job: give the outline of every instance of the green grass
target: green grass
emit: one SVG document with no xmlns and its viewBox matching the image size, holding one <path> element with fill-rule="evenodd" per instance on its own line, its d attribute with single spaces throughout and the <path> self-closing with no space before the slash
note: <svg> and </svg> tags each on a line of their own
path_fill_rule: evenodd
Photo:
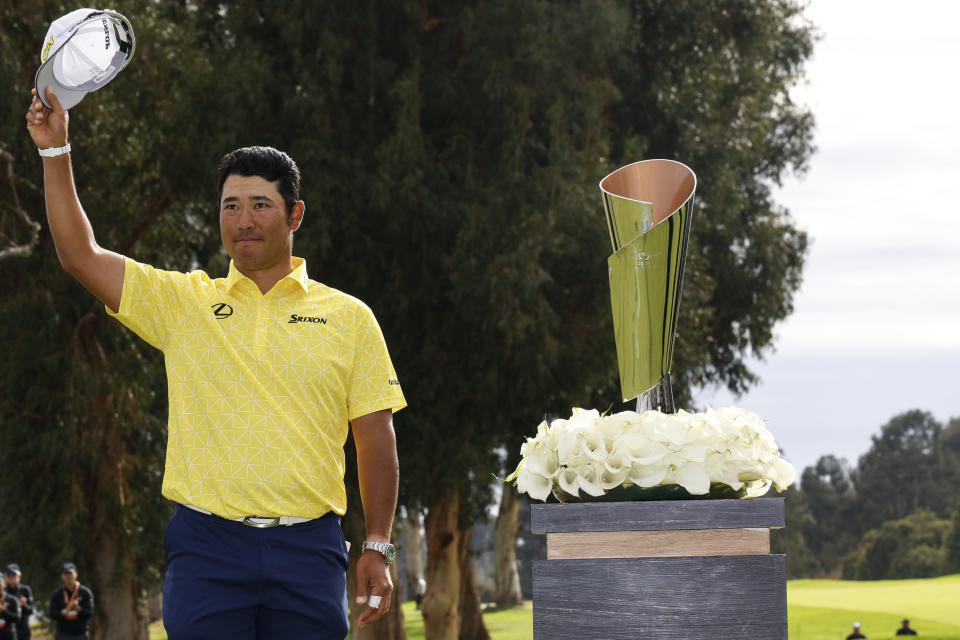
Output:
<svg viewBox="0 0 960 640">
<path fill-rule="evenodd" d="M 904 617 L 910 618 L 912 627 L 926 640 L 960 640 L 960 574 L 923 580 L 877 581 L 797 580 L 788 582 L 788 627 L 790 640 L 840 640 L 849 634 L 854 620 L 861 623 L 863 632 L 871 640 L 893 639 Z M 529 602 L 524 608 L 501 611 L 491 610 L 484 614 L 484 620 L 492 640 L 532 640 L 532 607 Z M 404 603 L 404 610 L 409 640 L 424 640 L 423 623 L 420 614 L 411 603 Z"/>
<path fill-rule="evenodd" d="M 485 625 L 492 640 L 533 640 L 532 617 L 532 604 L 528 601 L 525 606 L 506 610 L 500 610 L 488 609 L 483 616 Z M 408 640 L 425 640 L 424 627 L 421 611 L 417 610 L 413 602 L 407 602 L 402 604 L 406 627 Z"/>
<path fill-rule="evenodd" d="M 960 640 L 960 574 L 923 580 L 877 581 L 804 580 L 789 581 L 787 587 L 789 636 L 791 640 L 840 640 L 850 633 L 852 622 L 860 621 L 864 633 L 871 640 L 893 639 L 903 617 L 910 618 L 912 625 L 924 640 Z M 488 610 L 483 616 L 492 640 L 532 640 L 532 605 L 528 602 L 524 607 L 506 610 Z M 406 624 L 408 640 L 425 640 L 422 616 L 411 601 L 402 604 Z M 162 625 L 158 622 L 151 626 L 150 640 L 166 640 Z"/>
<path fill-rule="evenodd" d="M 524 607 L 500 611 L 490 610 L 484 614 L 484 620 L 492 640 L 532 640 L 532 605 L 528 602 Z M 402 604 L 405 620 L 408 640 L 425 640 L 424 626 L 421 612 L 417 610 L 413 602 L 407 602 Z M 150 640 L 166 640 L 167 635 L 163 628 L 161 620 L 150 625 Z"/>
<path fill-rule="evenodd" d="M 805 640 L 835 640 L 849 634 L 853 620 L 862 624 L 862 632 L 872 640 L 892 638 L 902 619 L 909 618 L 912 626 L 922 638 L 942 640 L 960 640 L 960 574 L 924 580 L 875 581 L 799 580 L 788 582 L 788 624 L 790 638 Z"/>
</svg>

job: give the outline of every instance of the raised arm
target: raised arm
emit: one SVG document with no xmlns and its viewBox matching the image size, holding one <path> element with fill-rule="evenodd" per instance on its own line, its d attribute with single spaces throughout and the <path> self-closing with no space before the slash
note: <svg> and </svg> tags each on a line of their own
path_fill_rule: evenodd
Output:
<svg viewBox="0 0 960 640">
<path fill-rule="evenodd" d="M 124 278 L 124 258 L 119 254 L 101 248 L 96 242 L 92 226 L 83 210 L 75 189 L 70 152 L 53 157 L 43 157 L 44 184 L 47 218 L 61 265 L 98 298 L 116 312 L 119 308 Z M 46 97 L 53 108 L 49 109 L 42 104 L 34 88 L 32 102 L 26 116 L 28 131 L 39 150 L 63 147 L 68 143 L 68 115 L 51 89 L 47 86 Z"/>
</svg>

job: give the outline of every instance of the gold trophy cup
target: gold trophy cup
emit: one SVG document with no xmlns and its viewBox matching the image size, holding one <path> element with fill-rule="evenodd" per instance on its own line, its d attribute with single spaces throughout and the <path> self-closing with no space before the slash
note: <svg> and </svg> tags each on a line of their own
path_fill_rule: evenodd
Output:
<svg viewBox="0 0 960 640">
<path fill-rule="evenodd" d="M 623 400 L 638 399 L 637 411 L 657 409 L 665 413 L 675 413 L 670 376 L 683 273 L 697 178 L 690 168 L 676 161 L 658 159 L 637 162 L 623 167 L 606 176 L 599 184 L 614 251 L 608 261 L 612 309 Z"/>
</svg>

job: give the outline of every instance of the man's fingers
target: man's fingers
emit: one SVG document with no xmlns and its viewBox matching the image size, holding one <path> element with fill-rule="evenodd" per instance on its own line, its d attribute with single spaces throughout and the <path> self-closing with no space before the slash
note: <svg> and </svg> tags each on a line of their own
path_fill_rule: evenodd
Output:
<svg viewBox="0 0 960 640">
<path fill-rule="evenodd" d="M 357 622 L 361 627 L 374 622 L 383 617 L 390 609 L 391 598 L 388 590 L 382 595 L 372 594 L 368 597 L 357 596 L 357 603 L 362 605 L 361 599 L 368 605 L 358 617 Z"/>
<path fill-rule="evenodd" d="M 355 599 L 356 605 L 361 605 L 366 604 L 368 608 L 378 609 L 382 606 L 388 606 L 390 602 L 389 591 L 384 589 L 385 593 L 381 594 L 371 593 L 369 596 L 358 594 Z"/>
<path fill-rule="evenodd" d="M 365 626 L 374 622 L 375 622 L 381 618 L 387 613 L 387 609 L 381 608 L 377 609 L 368 607 L 361 614 L 358 618 L 357 621 L 360 626 Z"/>
<path fill-rule="evenodd" d="M 53 111 L 61 114 L 64 110 L 58 98 L 49 84 L 45 89 L 45 94 L 48 102 L 51 106 Z"/>
</svg>

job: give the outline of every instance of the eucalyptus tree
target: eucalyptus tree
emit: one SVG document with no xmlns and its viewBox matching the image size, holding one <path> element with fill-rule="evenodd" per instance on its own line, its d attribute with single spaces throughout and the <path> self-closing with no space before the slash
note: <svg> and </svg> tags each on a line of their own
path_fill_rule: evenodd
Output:
<svg viewBox="0 0 960 640">
<path fill-rule="evenodd" d="M 675 366 L 681 405 L 690 384 L 716 380 L 740 390 L 751 381 L 742 356 L 769 348 L 773 325 L 787 314 L 799 277 L 806 239 L 772 200 L 770 188 L 788 169 L 800 169 L 810 149 L 810 116 L 787 95 L 810 48 L 810 31 L 792 1 L 546 2 L 351 3 L 298 1 L 278 4 L 135 0 L 124 7 L 138 34 L 138 54 L 116 81 L 72 110 L 71 133 L 81 195 L 102 244 L 165 268 L 225 271 L 226 258 L 218 249 L 212 168 L 222 153 L 245 144 L 269 144 L 290 152 L 303 170 L 307 218 L 294 250 L 307 259 L 311 276 L 367 301 L 379 317 L 410 407 L 396 416 L 403 504 L 427 508 L 428 592 L 423 608 L 430 639 L 458 637 L 460 611 L 474 611 L 464 546 L 470 526 L 490 502 L 489 477 L 501 471 L 500 447 L 515 460 L 516 448 L 544 414 L 563 414 L 574 404 L 607 407 L 616 401 L 615 359 L 604 262 L 609 248 L 596 183 L 615 166 L 647 157 L 671 157 L 690 164 L 700 176 L 700 196 L 684 291 Z M 58 552 L 93 567 L 94 586 L 109 594 L 101 626 L 117 637 L 135 637 L 132 600 L 163 571 L 159 539 L 167 505 L 159 498 L 166 411 L 161 359 L 106 318 L 90 296 L 58 271 L 49 236 L 44 233 L 27 257 L 1 261 L 3 346 L 11 363 L 0 380 L 0 461 L 26 471 L 0 488 L 0 501 L 15 523 L 0 535 L 0 549 L 29 559 L 32 575 L 48 575 Z M 42 2 L 0 8 L 3 80 L 8 96 L 24 95 L 1 106 L 0 139 L 13 158 L 25 212 L 42 211 L 39 165 L 21 127 L 41 36 L 64 7 Z M 354 509 L 344 527 L 360 536 Z M 485 632 L 473 619 L 463 626 L 480 638 Z"/>
<path fill-rule="evenodd" d="M 606 147 L 603 166 L 582 187 L 590 192 L 584 203 L 591 213 L 582 234 L 604 227 L 597 184 L 604 171 L 647 158 L 669 158 L 688 164 L 698 175 L 698 187 L 681 302 L 673 366 L 673 383 L 678 406 L 691 406 L 691 387 L 718 383 L 741 393 L 757 380 L 744 362 L 751 356 L 763 357 L 774 349 L 773 328 L 791 313 L 793 297 L 800 284 L 808 238 L 773 196 L 773 189 L 788 173 L 803 173 L 812 150 L 813 118 L 807 106 L 793 102 L 790 90 L 803 80 L 804 64 L 811 54 L 816 30 L 802 15 L 802 3 L 791 0 L 721 0 L 717 2 L 632 0 L 616 3 L 624 15 L 617 31 L 610 30 L 605 37 L 617 43 L 618 52 L 604 73 L 615 89 L 615 100 L 604 112 Z M 578 319 L 562 315 L 561 324 L 593 327 L 588 354 L 573 348 L 558 375 L 579 376 L 585 386 L 578 391 L 559 384 L 539 391 L 541 410 L 565 414 L 573 403 L 604 410 L 621 408 L 617 382 L 601 378 L 601 367 L 615 371 L 608 298 Z M 510 466 L 517 462 L 521 429 L 531 435 L 536 421 L 528 421 L 508 442 Z M 583 265 L 595 264 L 611 250 L 601 243 L 584 250 Z M 573 281 L 584 276 L 560 269 L 552 274 L 557 283 Z M 579 49 L 559 56 L 580 57 Z M 505 524 L 501 529 L 514 532 L 517 527 Z M 515 518 L 515 507 L 505 513 Z M 606 282 L 594 285 L 605 291 Z"/>
<path fill-rule="evenodd" d="M 0 262 L 2 347 L 8 361 L 0 378 L 0 460 L 9 473 L 0 487 L 0 505 L 7 518 L 0 540 L 4 557 L 18 558 L 39 596 L 52 592 L 63 560 L 75 561 L 101 603 L 95 624 L 99 638 L 146 638 L 146 621 L 139 605 L 145 590 L 156 588 L 162 574 L 162 533 L 169 507 L 158 492 L 165 445 L 166 401 L 162 363 L 148 348 L 107 318 L 101 305 L 60 269 L 46 226 L 29 254 Z M 207 263 L 217 240 L 194 206 L 200 185 L 193 179 L 212 159 L 189 143 L 203 140 L 201 122 L 183 118 L 193 91 L 174 80 L 190 72 L 193 62 L 176 59 L 190 30 L 181 28 L 175 15 L 162 13 L 155 2 L 129 3 L 140 45 L 136 59 L 105 91 L 93 94 L 71 111 L 71 139 L 79 193 L 103 245 L 168 268 Z M 41 167 L 23 124 L 42 39 L 49 23 L 67 11 L 57 2 L 40 2 L 29 5 L 5 3 L 0 11 L 1 79 L 6 96 L 0 123 L 0 141 L 15 160 L 16 177 L 11 183 L 20 207 L 38 222 L 44 218 Z"/>
</svg>

